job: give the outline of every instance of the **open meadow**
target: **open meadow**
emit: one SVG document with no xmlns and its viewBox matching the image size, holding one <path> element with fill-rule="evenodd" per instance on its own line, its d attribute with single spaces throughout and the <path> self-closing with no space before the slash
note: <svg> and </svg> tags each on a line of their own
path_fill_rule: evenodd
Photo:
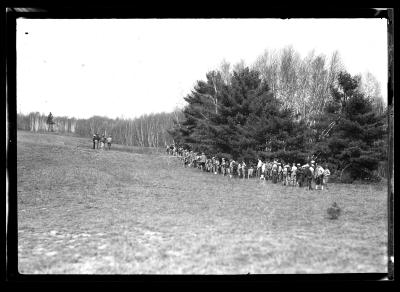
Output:
<svg viewBox="0 0 400 292">
<path fill-rule="evenodd" d="M 21 274 L 220 274 L 333 273 L 387 273 L 387 188 L 385 184 L 331 184 L 329 190 L 317 191 L 281 186 L 253 179 L 247 180 L 232 179 L 183 167 L 177 158 L 155 150 L 113 145 L 110 151 L 93 150 L 91 139 L 18 131 L 17 155 L 18 191 L 18 269 Z M 342 215 L 336 220 L 327 219 L 326 210 L 335 200 L 342 209 Z"/>
</svg>

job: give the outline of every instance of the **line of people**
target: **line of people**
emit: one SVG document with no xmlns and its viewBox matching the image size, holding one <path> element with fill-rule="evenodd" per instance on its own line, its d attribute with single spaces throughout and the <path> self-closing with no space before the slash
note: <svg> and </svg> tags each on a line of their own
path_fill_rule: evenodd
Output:
<svg viewBox="0 0 400 292">
<path fill-rule="evenodd" d="M 322 190 L 328 187 L 329 177 L 331 173 L 326 163 L 323 168 L 322 165 L 312 161 L 303 165 L 294 162 L 290 164 L 280 160 L 263 161 L 259 158 L 257 164 L 253 161 L 238 161 L 215 157 L 208 158 L 204 153 L 199 153 L 192 151 L 186 150 L 181 147 L 172 146 L 167 146 L 167 154 L 177 156 L 181 160 L 184 167 L 192 167 L 200 169 L 202 171 L 217 174 L 221 174 L 230 178 L 235 178 L 248 179 L 255 178 L 263 180 L 269 180 L 274 184 L 279 183 L 284 186 L 301 187 L 306 186 L 309 190 L 318 189 Z"/>
</svg>

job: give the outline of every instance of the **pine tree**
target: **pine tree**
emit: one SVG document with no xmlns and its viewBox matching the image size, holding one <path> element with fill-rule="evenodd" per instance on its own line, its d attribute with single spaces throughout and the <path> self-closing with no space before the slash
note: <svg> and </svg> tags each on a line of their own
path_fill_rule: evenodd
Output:
<svg viewBox="0 0 400 292">
<path fill-rule="evenodd" d="M 53 119 L 53 116 L 51 112 L 50 112 L 47 118 L 46 122 L 48 126 L 48 130 L 52 132 L 53 130 L 53 126 L 55 123 Z"/>
<path fill-rule="evenodd" d="M 350 180 L 371 177 L 373 171 L 377 169 L 379 161 L 385 159 L 385 154 L 379 146 L 385 134 L 385 123 L 382 115 L 377 115 L 374 111 L 370 99 L 369 101 L 359 89 L 360 78 L 358 76 L 352 77 L 348 72 L 341 72 L 338 76 L 338 85 L 331 88 L 333 99 L 327 106 L 324 114 L 319 120 L 319 139 L 315 145 L 314 151 L 318 153 L 320 159 L 331 163 L 337 166 L 338 170 L 342 173 L 345 171 L 349 173 Z M 330 129 L 329 133 L 325 131 L 328 127 Z"/>
<path fill-rule="evenodd" d="M 225 83 L 218 72 L 211 72 L 206 75 L 207 81 L 199 81 L 193 91 L 185 99 L 189 105 L 184 109 L 185 121 L 171 132 L 174 136 L 174 139 L 178 139 L 195 151 L 203 151 L 211 155 L 248 161 L 257 159 L 260 155 L 265 158 L 279 157 L 291 161 L 304 161 L 306 149 L 306 137 L 303 133 L 306 129 L 305 123 L 294 123 L 292 113 L 289 109 L 281 110 L 281 103 L 272 94 L 268 85 L 260 79 L 259 72 L 246 67 L 233 72 L 229 85 Z"/>
</svg>

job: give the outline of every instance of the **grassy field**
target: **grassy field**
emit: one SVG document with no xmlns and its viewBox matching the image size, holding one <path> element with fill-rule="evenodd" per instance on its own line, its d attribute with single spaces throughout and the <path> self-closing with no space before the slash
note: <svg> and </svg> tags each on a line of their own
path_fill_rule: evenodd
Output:
<svg viewBox="0 0 400 292">
<path fill-rule="evenodd" d="M 332 184 L 329 190 L 317 191 L 275 185 L 257 180 L 239 180 L 183 168 L 175 158 L 151 150 L 113 145 L 111 151 L 92 150 L 90 138 L 86 139 L 48 134 L 36 134 L 19 131 L 17 151 L 18 191 L 18 272 L 25 274 L 47 273 L 56 274 L 241 274 L 254 273 L 270 274 L 279 273 L 387 273 L 387 189 L 385 185 L 354 185 Z M 327 219 L 326 210 L 334 200 L 344 211 L 337 221 Z"/>
</svg>

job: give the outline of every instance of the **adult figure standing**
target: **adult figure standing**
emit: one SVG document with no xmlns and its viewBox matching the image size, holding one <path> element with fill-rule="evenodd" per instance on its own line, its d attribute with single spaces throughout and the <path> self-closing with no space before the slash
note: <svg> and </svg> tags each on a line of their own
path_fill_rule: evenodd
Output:
<svg viewBox="0 0 400 292">
<path fill-rule="evenodd" d="M 97 148 L 96 147 L 96 142 L 97 138 L 95 134 L 93 136 L 93 149 Z"/>
</svg>

